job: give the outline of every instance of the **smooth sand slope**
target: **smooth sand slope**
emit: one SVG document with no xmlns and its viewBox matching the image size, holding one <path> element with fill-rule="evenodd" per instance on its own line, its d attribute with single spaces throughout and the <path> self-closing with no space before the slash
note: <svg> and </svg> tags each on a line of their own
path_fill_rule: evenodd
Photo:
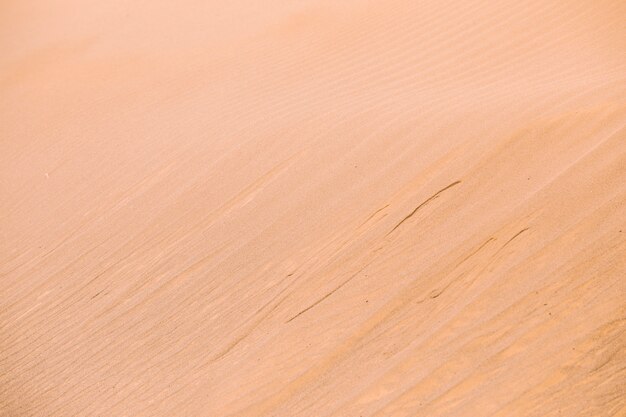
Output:
<svg viewBox="0 0 626 417">
<path fill-rule="evenodd" d="M 157 1 L 9 0 L 0 3 L 0 416 L 215 417 L 517 417 L 626 416 L 626 1 L 304 0 Z"/>
</svg>

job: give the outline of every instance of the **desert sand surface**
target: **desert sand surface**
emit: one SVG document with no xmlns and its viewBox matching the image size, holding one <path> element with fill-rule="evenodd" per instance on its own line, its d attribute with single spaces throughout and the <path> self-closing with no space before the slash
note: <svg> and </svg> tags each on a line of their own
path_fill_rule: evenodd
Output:
<svg viewBox="0 0 626 417">
<path fill-rule="evenodd" d="M 626 417 L 626 1 L 576 1 L 554 0 L 300 0 L 160 1 L 5 0 L 0 7 L 0 416 L 258 417 Z"/>
</svg>

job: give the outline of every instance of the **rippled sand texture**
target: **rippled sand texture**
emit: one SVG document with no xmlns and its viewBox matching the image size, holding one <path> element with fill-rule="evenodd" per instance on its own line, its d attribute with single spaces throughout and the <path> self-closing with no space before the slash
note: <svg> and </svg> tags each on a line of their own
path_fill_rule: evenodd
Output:
<svg viewBox="0 0 626 417">
<path fill-rule="evenodd" d="M 504 0 L 304 0 L 156 1 L 8 0 L 0 8 L 0 416 L 215 417 L 517 417 L 626 416 L 626 1 Z"/>
</svg>

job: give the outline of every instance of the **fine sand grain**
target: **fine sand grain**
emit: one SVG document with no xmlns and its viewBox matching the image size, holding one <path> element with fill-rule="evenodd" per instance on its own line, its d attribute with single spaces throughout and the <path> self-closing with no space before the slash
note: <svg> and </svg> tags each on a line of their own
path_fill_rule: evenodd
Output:
<svg viewBox="0 0 626 417">
<path fill-rule="evenodd" d="M 573 417 L 626 417 L 626 2 L 622 0 L 296 0 L 162 1 L 4 0 L 0 6 L 0 417 L 71 417 Z"/>
</svg>

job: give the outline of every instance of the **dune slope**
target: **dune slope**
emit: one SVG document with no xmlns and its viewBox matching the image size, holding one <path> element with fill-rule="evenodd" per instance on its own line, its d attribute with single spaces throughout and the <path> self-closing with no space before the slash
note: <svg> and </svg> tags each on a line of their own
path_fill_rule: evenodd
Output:
<svg viewBox="0 0 626 417">
<path fill-rule="evenodd" d="M 402 0 L 142 1 L 8 0 L 0 11 L 0 416 L 206 416 L 211 417 L 626 416 L 626 3 L 622 1 Z"/>
</svg>

